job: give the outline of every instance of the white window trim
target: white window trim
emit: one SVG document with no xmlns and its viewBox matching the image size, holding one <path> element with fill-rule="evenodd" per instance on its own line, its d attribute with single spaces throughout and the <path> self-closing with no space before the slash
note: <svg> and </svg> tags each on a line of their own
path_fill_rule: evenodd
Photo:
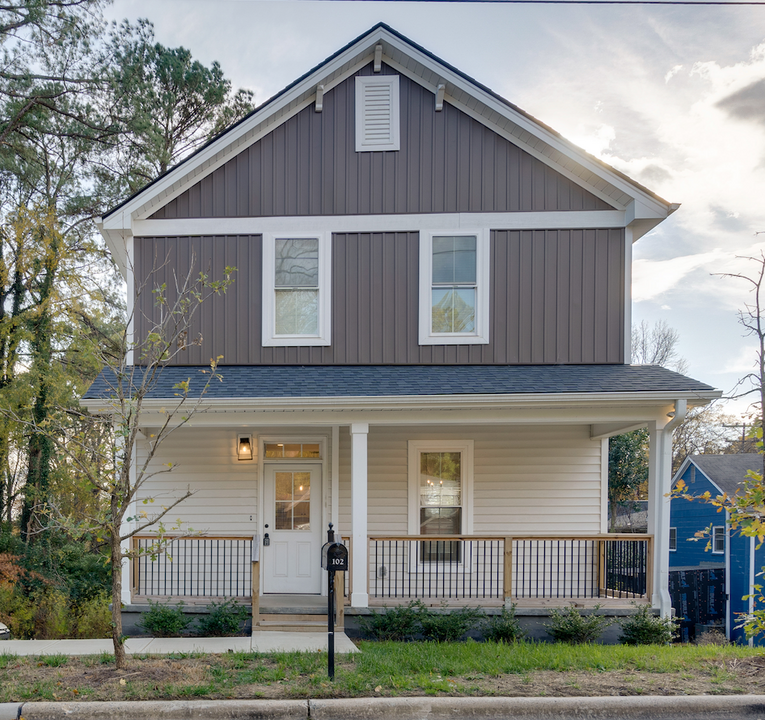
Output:
<svg viewBox="0 0 765 720">
<path fill-rule="evenodd" d="M 669 552 L 677 552 L 677 527 L 670 527 L 669 544 Z M 672 537 L 672 532 L 673 530 L 675 535 L 674 539 L 675 541 L 673 548 Z"/>
<path fill-rule="evenodd" d="M 461 535 L 469 535 L 473 534 L 473 492 L 474 444 L 473 440 L 409 440 L 408 445 L 408 498 L 409 502 L 408 521 L 408 531 L 410 535 L 420 535 L 420 499 L 419 494 L 420 452 L 462 452 L 462 482 L 461 495 L 462 520 Z"/>
<path fill-rule="evenodd" d="M 384 76 L 374 75 L 372 76 L 356 76 L 355 81 L 355 148 L 357 152 L 396 151 L 400 150 L 400 113 L 399 90 L 399 75 Z M 389 85 L 391 90 L 390 95 L 391 100 L 390 111 L 391 133 L 389 143 L 378 143 L 365 142 L 364 137 L 365 117 L 363 100 L 365 95 L 364 87 L 371 84 L 380 85 L 385 84 Z"/>
<path fill-rule="evenodd" d="M 424 231 L 420 233 L 419 345 L 489 344 L 490 267 L 490 230 L 486 228 L 476 230 L 459 228 L 452 231 Z M 467 236 L 472 235 L 476 237 L 476 314 L 475 331 L 471 333 L 433 333 L 432 328 L 432 250 L 433 238 L 437 236 Z"/>
<path fill-rule="evenodd" d="M 263 233 L 262 240 L 262 342 L 263 347 L 276 346 L 331 346 L 331 232 L 316 232 L 312 233 L 287 231 L 279 233 Z M 275 329 L 275 241 L 279 238 L 294 238 L 301 239 L 318 238 L 319 256 L 318 326 L 318 333 L 314 335 L 277 335 Z"/>
<path fill-rule="evenodd" d="M 712 528 L 711 549 L 712 554 L 724 554 L 725 550 L 725 526 L 715 526 Z M 723 548 L 719 550 L 715 549 L 716 534 L 718 530 L 723 540 Z"/>
</svg>

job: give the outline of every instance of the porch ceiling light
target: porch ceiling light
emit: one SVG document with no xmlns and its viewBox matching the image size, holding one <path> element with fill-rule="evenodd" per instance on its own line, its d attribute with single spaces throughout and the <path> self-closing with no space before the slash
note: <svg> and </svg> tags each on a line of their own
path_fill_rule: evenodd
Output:
<svg viewBox="0 0 765 720">
<path fill-rule="evenodd" d="M 238 449 L 237 454 L 240 461 L 253 459 L 253 453 L 251 436 L 247 435 L 240 435 L 238 441 Z"/>
</svg>

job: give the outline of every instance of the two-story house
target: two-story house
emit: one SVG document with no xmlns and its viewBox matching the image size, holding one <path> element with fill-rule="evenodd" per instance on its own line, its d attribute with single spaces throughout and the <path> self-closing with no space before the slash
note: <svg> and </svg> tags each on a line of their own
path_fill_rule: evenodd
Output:
<svg viewBox="0 0 765 720">
<path fill-rule="evenodd" d="M 668 614 L 667 572 L 671 431 L 689 407 L 718 396 L 712 387 L 659 367 L 630 366 L 631 246 L 677 208 L 572 144 L 545 125 L 382 23 L 360 36 L 181 163 L 103 216 L 101 230 L 127 281 L 137 343 L 157 317 L 151 288 L 168 283 L 193 262 L 216 278 L 227 265 L 237 267 L 233 286 L 204 305 L 193 326 L 205 339 L 168 367 L 145 410 L 147 434 L 161 421 L 160 409 L 173 395 L 172 387 L 222 354 L 222 381 L 210 389 L 205 408 L 163 445 L 158 462 L 178 463 L 174 472 L 158 476 L 145 492 L 167 499 L 189 488 L 195 493 L 172 513 L 207 537 L 188 539 L 166 559 L 125 565 L 125 604 L 145 598 L 260 594 L 260 600 L 327 593 L 319 558 L 329 521 L 349 544 L 348 603 L 352 609 L 424 598 L 427 602 L 549 604 L 641 597 Z M 648 535 L 606 536 L 607 442 L 609 436 L 647 424 L 652 433 Z M 83 402 L 94 412 L 107 411 L 105 383 L 98 380 Z M 249 586 L 250 544 L 254 539 L 254 587 Z"/>
</svg>

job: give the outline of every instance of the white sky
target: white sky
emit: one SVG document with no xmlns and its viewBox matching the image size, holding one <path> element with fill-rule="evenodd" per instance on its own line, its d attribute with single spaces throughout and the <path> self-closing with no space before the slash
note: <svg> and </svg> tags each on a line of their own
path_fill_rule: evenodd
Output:
<svg viewBox="0 0 765 720">
<path fill-rule="evenodd" d="M 224 0 L 117 0 L 107 11 L 111 19 L 148 17 L 154 24 L 157 40 L 170 47 L 185 46 L 204 64 L 217 60 L 236 86 L 254 90 L 258 105 L 379 21 L 383 21 L 668 200 L 683 205 L 672 217 L 634 246 L 633 322 L 664 320 L 680 332 L 680 354 L 689 361 L 689 375 L 730 393 L 739 377 L 754 368 L 754 344 L 744 336 L 735 314 L 749 298 L 744 283 L 712 274 L 746 270 L 746 262 L 736 258 L 765 250 L 765 214 L 765 6 L 591 6 L 370 2 L 316 2 Z M 744 410 L 746 403 L 729 403 L 728 411 Z"/>
</svg>

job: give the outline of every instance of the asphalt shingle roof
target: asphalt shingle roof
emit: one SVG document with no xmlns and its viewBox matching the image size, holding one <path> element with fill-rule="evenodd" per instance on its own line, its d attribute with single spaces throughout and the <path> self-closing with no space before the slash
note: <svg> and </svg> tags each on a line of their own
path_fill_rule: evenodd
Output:
<svg viewBox="0 0 765 720">
<path fill-rule="evenodd" d="M 698 468 L 724 492 L 730 495 L 735 494 L 740 484 L 745 478 L 747 472 L 751 470 L 759 472 L 763 472 L 763 456 L 755 453 L 748 454 L 710 455 L 693 455 L 689 458 Z"/>
<path fill-rule="evenodd" d="M 707 396 L 713 387 L 658 366 L 605 365 L 459 366 L 444 365 L 440 366 L 282 366 L 220 366 L 219 371 L 223 382 L 213 382 L 207 393 L 208 399 L 258 398 L 421 396 L 488 394 L 626 393 L 655 392 L 695 392 Z M 203 367 L 166 367 L 150 394 L 151 398 L 173 397 L 177 392 L 172 387 L 179 382 L 191 378 L 191 393 L 204 383 Z M 104 399 L 110 396 L 109 370 L 104 370 L 85 393 L 84 399 Z"/>
</svg>

